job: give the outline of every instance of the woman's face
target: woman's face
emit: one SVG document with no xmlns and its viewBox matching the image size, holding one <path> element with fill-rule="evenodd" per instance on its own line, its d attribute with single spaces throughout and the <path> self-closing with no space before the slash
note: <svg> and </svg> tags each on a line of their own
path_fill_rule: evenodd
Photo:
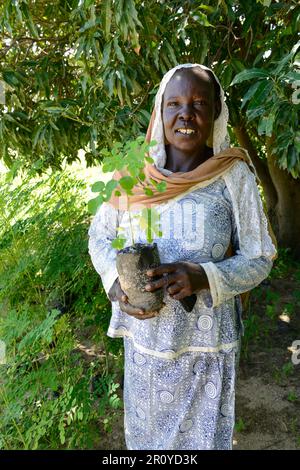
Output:
<svg viewBox="0 0 300 470">
<path fill-rule="evenodd" d="M 214 93 L 214 86 L 209 76 L 203 71 L 195 69 L 184 69 L 177 71 L 167 85 L 163 97 L 162 114 L 166 143 L 187 154 L 196 152 L 204 148 L 205 144 L 211 133 L 214 121 L 217 117 L 220 111 L 220 104 L 219 100 L 215 100 Z"/>
</svg>

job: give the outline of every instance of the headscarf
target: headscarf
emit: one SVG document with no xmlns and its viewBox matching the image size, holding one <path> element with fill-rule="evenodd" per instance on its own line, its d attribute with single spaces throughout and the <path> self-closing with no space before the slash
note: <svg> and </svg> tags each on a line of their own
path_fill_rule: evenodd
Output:
<svg viewBox="0 0 300 470">
<path fill-rule="evenodd" d="M 197 67 L 205 71 L 210 71 L 213 75 L 220 88 L 220 95 L 221 109 L 220 114 L 214 122 L 213 135 L 213 151 L 214 155 L 229 147 L 229 136 L 227 130 L 227 125 L 229 116 L 228 109 L 225 100 L 224 91 L 218 79 L 212 70 L 205 66 L 204 65 L 187 63 L 178 65 L 167 72 L 164 76 L 161 82 L 157 93 L 149 127 L 146 136 L 147 139 L 155 140 L 158 144 L 151 148 L 149 152 L 157 167 L 165 168 L 166 160 L 166 154 L 165 149 L 163 123 L 161 113 L 162 99 L 167 85 L 177 71 L 181 69 L 193 68 Z"/>
</svg>

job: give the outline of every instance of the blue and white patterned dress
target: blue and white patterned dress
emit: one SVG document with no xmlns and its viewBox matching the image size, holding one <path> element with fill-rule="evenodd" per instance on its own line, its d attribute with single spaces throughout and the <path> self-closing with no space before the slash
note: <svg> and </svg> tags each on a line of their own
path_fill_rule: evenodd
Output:
<svg viewBox="0 0 300 470">
<path fill-rule="evenodd" d="M 259 193 L 254 176 L 245 162 L 237 161 L 224 175 L 199 185 L 190 193 L 156 207 L 161 216 L 163 236 L 156 239 L 162 263 L 185 261 L 201 264 L 207 275 L 210 288 L 199 292 L 195 306 L 190 313 L 186 312 L 179 302 L 165 295 L 165 305 L 158 316 L 148 320 L 139 320 L 122 312 L 117 302 L 112 302 L 112 315 L 108 332 L 109 337 L 124 337 L 125 359 L 124 400 L 125 412 L 125 435 L 127 448 L 132 450 L 226 449 L 231 449 L 234 424 L 235 383 L 242 326 L 241 315 L 242 311 L 240 294 L 257 286 L 267 277 L 271 269 L 276 250 L 270 236 Z M 96 270 L 101 275 L 104 288 L 107 293 L 118 275 L 115 264 L 116 251 L 111 248 L 111 240 L 115 238 L 117 227 L 122 227 L 122 233 L 127 239 L 127 245 L 131 244 L 128 213 L 121 213 L 107 204 L 103 204 L 93 220 L 89 232 L 89 251 Z M 145 233 L 139 230 L 138 219 L 134 219 L 135 239 L 138 243 L 145 241 Z M 231 241 L 236 255 L 229 258 L 223 258 Z"/>
</svg>

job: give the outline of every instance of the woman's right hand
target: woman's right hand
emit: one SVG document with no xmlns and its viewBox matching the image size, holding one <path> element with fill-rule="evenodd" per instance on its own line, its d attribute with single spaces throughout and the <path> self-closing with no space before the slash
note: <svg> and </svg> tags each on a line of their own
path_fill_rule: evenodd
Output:
<svg viewBox="0 0 300 470">
<path fill-rule="evenodd" d="M 128 302 L 128 298 L 121 288 L 119 278 L 117 278 L 109 291 L 108 296 L 111 301 L 118 301 L 121 310 L 129 315 L 142 320 L 152 318 L 158 315 L 159 312 L 149 312 L 145 313 L 144 309 L 135 307 Z"/>
</svg>

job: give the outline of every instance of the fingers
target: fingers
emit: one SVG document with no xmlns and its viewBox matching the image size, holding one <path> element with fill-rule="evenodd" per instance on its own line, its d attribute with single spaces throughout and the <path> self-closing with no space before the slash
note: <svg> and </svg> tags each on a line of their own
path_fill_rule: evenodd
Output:
<svg viewBox="0 0 300 470">
<path fill-rule="evenodd" d="M 151 277 L 157 276 L 161 276 L 165 273 L 171 273 L 175 271 L 176 271 L 177 267 L 176 263 L 166 263 L 161 265 L 156 268 L 152 268 L 148 270 L 147 270 L 146 274 Z"/>
<path fill-rule="evenodd" d="M 120 302 L 126 303 L 128 302 L 128 298 L 126 294 L 124 292 L 119 284 L 116 289 L 116 299 Z"/>
<path fill-rule="evenodd" d="M 175 294 L 179 293 L 182 289 L 182 286 L 177 283 L 174 284 L 169 287 L 168 287 L 167 291 L 172 297 Z"/>
<path fill-rule="evenodd" d="M 134 317 L 140 320 L 143 320 L 153 318 L 159 315 L 159 312 L 148 312 L 143 315 L 136 316 Z"/>
<path fill-rule="evenodd" d="M 144 311 L 142 308 L 139 308 L 135 307 L 132 305 L 127 301 L 126 303 L 122 301 L 119 301 L 119 304 L 122 311 L 130 315 L 137 316 L 135 315 L 142 316 L 143 316 L 145 312 Z"/>
<path fill-rule="evenodd" d="M 128 303 L 119 302 L 119 303 L 121 310 L 131 316 L 133 316 L 138 319 L 143 320 L 155 317 L 160 313 L 156 311 L 150 312 L 146 312 L 142 309 L 141 308 L 137 308 Z"/>
<path fill-rule="evenodd" d="M 149 291 L 150 292 L 154 291 L 164 286 L 168 286 L 171 284 L 175 283 L 178 279 L 178 274 L 169 274 L 171 275 L 164 276 L 157 280 L 156 281 L 148 282 L 146 286 L 145 285 L 145 290 Z"/>
<path fill-rule="evenodd" d="M 191 293 L 185 289 L 181 289 L 179 292 L 173 295 L 172 296 L 173 299 L 177 300 L 181 300 L 190 295 L 191 295 Z"/>
</svg>

